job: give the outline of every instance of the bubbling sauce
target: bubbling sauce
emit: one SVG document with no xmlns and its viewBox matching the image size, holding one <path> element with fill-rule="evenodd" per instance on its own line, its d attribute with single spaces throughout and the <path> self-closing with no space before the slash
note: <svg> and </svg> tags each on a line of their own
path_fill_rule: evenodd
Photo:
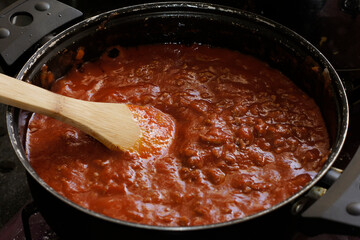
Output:
<svg viewBox="0 0 360 240">
<path fill-rule="evenodd" d="M 57 93 L 84 100 L 104 102 L 115 102 L 154 107 L 172 116 L 176 126 L 172 144 L 165 150 L 148 151 L 144 156 L 133 152 L 112 152 L 91 137 L 67 125 L 45 116 L 34 114 L 29 121 L 26 140 L 26 150 L 31 164 L 39 176 L 56 191 L 81 206 L 111 217 L 127 221 L 152 225 L 171 226 L 188 226 L 218 223 L 244 217 L 269 208 L 285 200 L 303 188 L 321 169 L 329 154 L 329 139 L 323 119 L 316 103 L 279 71 L 250 56 L 234 51 L 200 45 L 186 46 L 174 44 L 161 44 L 125 48 L 117 46 L 110 48 L 96 62 L 86 62 L 79 67 L 75 67 L 65 76 L 52 84 L 51 90 Z"/>
</svg>

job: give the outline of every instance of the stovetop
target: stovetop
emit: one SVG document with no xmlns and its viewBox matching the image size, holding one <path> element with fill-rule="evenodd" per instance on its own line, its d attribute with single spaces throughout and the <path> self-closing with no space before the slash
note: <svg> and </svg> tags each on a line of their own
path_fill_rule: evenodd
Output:
<svg viewBox="0 0 360 240">
<path fill-rule="evenodd" d="M 358 123 L 360 119 L 360 108 L 358 102 L 358 86 L 360 82 L 360 1 L 334 0 L 308 0 L 294 1 L 280 0 L 276 1 L 260 0 L 215 1 L 209 0 L 205 2 L 222 4 L 254 12 L 276 21 L 299 33 L 314 45 L 328 58 L 345 82 L 351 104 L 350 121 L 350 128 L 344 148 L 335 164 L 336 167 L 345 168 L 360 144 L 359 128 Z M 17 239 L 29 239 L 29 229 L 33 239 L 58 239 L 57 235 L 50 228 L 37 210 L 32 200 L 27 183 L 25 171 L 12 149 L 11 144 L 8 139 L 5 118 L 6 106 L 0 104 L 0 240 Z M 287 239 L 360 239 L 356 236 L 360 233 L 359 229 L 341 224 L 321 220 L 295 219 L 286 208 L 276 217 L 285 218 L 281 222 L 289 222 Z M 62 0 L 62 2 L 78 9 L 83 12 L 85 18 L 110 10 L 121 7 L 148 2 L 139 0 L 128 1 L 110 0 Z M 0 0 L 0 11 L 15 1 L 16 0 Z M 265 235 L 269 237 L 276 237 L 277 229 Z"/>
</svg>

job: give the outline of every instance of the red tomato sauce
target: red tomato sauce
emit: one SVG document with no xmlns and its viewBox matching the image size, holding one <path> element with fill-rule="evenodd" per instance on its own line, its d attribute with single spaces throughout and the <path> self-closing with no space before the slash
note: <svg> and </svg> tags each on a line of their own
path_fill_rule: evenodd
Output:
<svg viewBox="0 0 360 240">
<path fill-rule="evenodd" d="M 163 45 L 140 46 L 130 48 L 112 47 L 95 62 L 88 62 L 72 69 L 67 75 L 53 83 L 51 90 L 60 94 L 89 101 L 130 103 L 135 105 L 152 106 L 171 116 L 176 128 L 159 134 L 173 134 L 174 138 L 171 145 L 164 150 L 149 151 L 144 155 L 133 152 L 112 152 L 91 137 L 69 126 L 45 116 L 34 114 L 29 121 L 26 142 L 26 151 L 31 164 L 39 176 L 56 191 L 81 206 L 111 217 L 144 224 L 170 226 L 185 226 L 217 223 L 244 217 L 269 208 L 295 194 L 315 176 L 326 160 L 329 150 L 328 134 L 320 112 L 315 102 L 279 71 L 254 58 L 235 51 L 198 45 L 188 46 L 167 44 Z"/>
</svg>

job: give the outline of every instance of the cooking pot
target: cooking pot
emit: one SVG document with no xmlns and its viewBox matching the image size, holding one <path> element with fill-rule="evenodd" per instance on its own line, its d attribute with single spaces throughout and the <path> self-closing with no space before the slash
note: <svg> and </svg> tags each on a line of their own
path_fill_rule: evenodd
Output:
<svg viewBox="0 0 360 240">
<path fill-rule="evenodd" d="M 85 49 L 85 61 L 91 61 L 98 58 L 111 45 L 132 46 L 157 43 L 174 43 L 189 44 L 198 43 L 235 50 L 257 57 L 282 72 L 316 101 L 321 110 L 327 126 L 331 143 L 331 152 L 321 171 L 300 191 L 282 202 L 264 211 L 242 218 L 227 222 L 203 226 L 173 227 L 152 226 L 122 221 L 105 216 L 76 205 L 53 190 L 39 177 L 29 163 L 24 150 L 24 130 L 26 126 L 26 114 L 17 108 L 9 107 L 6 114 L 9 136 L 15 152 L 28 173 L 28 181 L 34 199 L 43 215 L 54 229 L 68 237 L 78 238 L 82 237 L 108 239 L 123 236 L 128 233 L 146 236 L 157 233 L 159 236 L 191 234 L 205 230 L 209 231 L 221 227 L 225 228 L 233 225 L 246 226 L 246 223 L 271 216 L 284 206 L 309 195 L 310 190 L 322 179 L 333 176 L 332 165 L 337 158 L 344 143 L 349 123 L 349 109 L 345 90 L 341 81 L 333 67 L 319 51 L 301 36 L 273 21 L 249 12 L 213 4 L 188 2 L 165 2 L 139 5 L 109 11 L 78 23 L 66 29 L 42 45 L 30 58 L 17 75 L 18 80 L 31 82 L 41 86 L 41 70 L 45 63 L 56 79 L 62 77 L 76 63 L 74 55 L 80 47 Z M 346 223 L 360 226 L 358 201 L 352 200 L 340 207 L 344 215 L 337 215 L 335 220 L 340 221 L 346 219 Z M 347 195 L 334 192 L 336 197 L 326 200 L 326 194 L 314 203 L 325 201 L 319 206 L 327 206 L 326 202 L 335 203 L 338 196 Z M 357 175 L 356 164 L 349 169 L 353 171 L 345 180 L 349 186 Z M 320 217 L 327 217 L 323 212 L 307 211 L 305 216 Z M 85 229 L 81 236 L 76 236 L 79 229 Z M 340 182 L 344 177 L 347 169 L 336 182 Z M 343 191 L 347 187 L 341 187 L 339 191 Z M 353 199 L 360 198 L 353 194 Z"/>
</svg>

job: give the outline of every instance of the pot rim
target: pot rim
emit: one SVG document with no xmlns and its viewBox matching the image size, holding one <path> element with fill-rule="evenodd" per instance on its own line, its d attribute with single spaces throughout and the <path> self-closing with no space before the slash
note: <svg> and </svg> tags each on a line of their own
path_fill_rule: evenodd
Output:
<svg viewBox="0 0 360 240">
<path fill-rule="evenodd" d="M 116 9 L 102 13 L 84 20 L 66 29 L 47 42 L 36 51 L 17 74 L 16 78 L 20 80 L 25 80 L 24 77 L 41 56 L 52 50 L 56 46 L 58 42 L 68 37 L 89 25 L 100 24 L 106 19 L 110 18 L 115 15 L 129 14 L 137 14 L 143 11 L 154 10 L 163 10 L 180 9 L 180 11 L 206 12 L 213 14 L 227 14 L 244 17 L 257 23 L 266 25 L 276 31 L 281 31 L 286 37 L 290 37 L 295 40 L 301 45 L 306 46 L 309 52 L 318 58 L 326 68 L 330 76 L 338 89 L 342 108 L 341 124 L 339 124 L 338 135 L 335 143 L 332 148 L 328 159 L 323 167 L 311 181 L 299 191 L 282 202 L 260 212 L 251 215 L 225 222 L 204 225 L 190 226 L 161 226 L 136 223 L 112 218 L 90 210 L 80 206 L 72 202 L 58 193 L 45 183 L 37 174 L 31 166 L 22 147 L 18 137 L 17 129 L 14 125 L 15 120 L 14 114 L 15 108 L 9 106 L 6 113 L 7 128 L 10 140 L 14 150 L 17 156 L 27 171 L 40 185 L 57 198 L 69 205 L 85 213 L 107 221 L 131 227 L 146 229 L 166 231 L 188 231 L 209 229 L 227 226 L 247 221 L 269 213 L 291 202 L 306 192 L 320 180 L 324 176 L 338 156 L 344 144 L 348 128 L 349 120 L 349 108 L 346 93 L 343 85 L 335 70 L 325 56 L 309 42 L 301 36 L 288 28 L 274 21 L 253 13 L 243 10 L 210 3 L 192 2 L 160 2 L 142 4 Z"/>
</svg>

